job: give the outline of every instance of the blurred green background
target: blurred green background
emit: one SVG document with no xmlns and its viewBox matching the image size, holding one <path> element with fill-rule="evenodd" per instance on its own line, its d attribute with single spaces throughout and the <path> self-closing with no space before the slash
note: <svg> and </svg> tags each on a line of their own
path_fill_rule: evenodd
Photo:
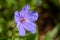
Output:
<svg viewBox="0 0 60 40">
<path fill-rule="evenodd" d="M 0 40 L 60 40 L 60 0 L 0 0 Z M 37 11 L 39 15 L 37 22 L 36 20 L 37 30 L 35 34 L 31 34 L 30 32 L 27 32 L 26 36 L 22 37 L 19 35 L 17 28 L 14 22 L 14 13 L 16 10 L 20 11 L 21 10 L 23 6 L 27 5 L 28 4 L 31 6 L 30 9 L 31 10 Z"/>
</svg>

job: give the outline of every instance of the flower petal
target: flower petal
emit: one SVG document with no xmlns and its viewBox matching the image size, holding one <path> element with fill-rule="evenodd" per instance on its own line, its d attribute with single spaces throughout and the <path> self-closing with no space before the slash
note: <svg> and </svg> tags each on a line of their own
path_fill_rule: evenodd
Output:
<svg viewBox="0 0 60 40">
<path fill-rule="evenodd" d="M 22 10 L 29 10 L 30 9 L 30 5 L 27 5 L 23 7 Z"/>
<path fill-rule="evenodd" d="M 17 25 L 17 26 L 20 36 L 25 36 L 25 31 L 22 24 L 19 22 Z"/>
<path fill-rule="evenodd" d="M 19 11 L 20 16 L 22 16 L 26 17 L 30 8 L 30 7 L 31 6 L 28 5 L 24 6 L 20 12 Z"/>
<path fill-rule="evenodd" d="M 24 28 L 28 31 L 29 31 L 34 34 L 36 31 L 36 24 L 35 24 L 32 22 L 28 22 L 24 23 Z"/>
<path fill-rule="evenodd" d="M 27 16 L 28 20 L 32 21 L 36 21 L 38 18 L 38 12 L 31 11 L 29 12 L 29 16 L 28 18 Z"/>
<path fill-rule="evenodd" d="M 14 16 L 15 21 L 17 24 L 19 20 L 19 16 L 18 11 L 15 11 Z"/>
</svg>

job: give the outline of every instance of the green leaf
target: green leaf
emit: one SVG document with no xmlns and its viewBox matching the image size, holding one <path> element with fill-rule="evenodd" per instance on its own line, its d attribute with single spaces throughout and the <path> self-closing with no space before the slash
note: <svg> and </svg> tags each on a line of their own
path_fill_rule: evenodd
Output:
<svg viewBox="0 0 60 40">
<path fill-rule="evenodd" d="M 60 23 L 58 24 L 57 24 L 53 30 L 48 32 L 45 37 L 44 40 L 53 40 L 53 39 L 58 33 L 60 25 Z"/>
<path fill-rule="evenodd" d="M 14 0 L 5 0 L 8 7 L 8 8 L 12 8 L 10 7 L 16 3 L 16 1 Z"/>
</svg>

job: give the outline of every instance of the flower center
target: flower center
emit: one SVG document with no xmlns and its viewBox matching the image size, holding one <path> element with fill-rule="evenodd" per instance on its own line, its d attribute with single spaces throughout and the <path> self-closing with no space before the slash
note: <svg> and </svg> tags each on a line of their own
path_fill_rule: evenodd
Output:
<svg viewBox="0 0 60 40">
<path fill-rule="evenodd" d="M 24 23 L 22 22 L 26 22 L 26 18 L 22 18 L 21 17 L 20 22 Z"/>
</svg>

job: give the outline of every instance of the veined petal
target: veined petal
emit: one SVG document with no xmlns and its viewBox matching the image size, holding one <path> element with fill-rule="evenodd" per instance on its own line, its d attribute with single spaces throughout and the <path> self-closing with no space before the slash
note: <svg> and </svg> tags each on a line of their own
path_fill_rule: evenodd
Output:
<svg viewBox="0 0 60 40">
<path fill-rule="evenodd" d="M 17 24 L 19 20 L 19 16 L 18 11 L 15 11 L 14 16 L 15 21 Z"/>
<path fill-rule="evenodd" d="M 17 26 L 20 36 L 25 36 L 25 31 L 22 24 L 19 22 L 17 25 Z"/>
<path fill-rule="evenodd" d="M 30 11 L 29 14 L 28 18 L 27 16 L 28 20 L 32 21 L 36 21 L 38 18 L 38 12 Z"/>
<path fill-rule="evenodd" d="M 30 9 L 30 5 L 27 5 L 23 7 L 22 10 L 29 10 Z"/>
<path fill-rule="evenodd" d="M 29 31 L 34 34 L 36 31 L 36 24 L 35 24 L 32 22 L 28 22 L 24 23 L 24 26 L 25 30 Z"/>
<path fill-rule="evenodd" d="M 20 12 L 19 11 L 20 16 L 22 16 L 26 17 L 30 8 L 30 7 L 31 6 L 28 5 L 24 6 Z"/>
</svg>

